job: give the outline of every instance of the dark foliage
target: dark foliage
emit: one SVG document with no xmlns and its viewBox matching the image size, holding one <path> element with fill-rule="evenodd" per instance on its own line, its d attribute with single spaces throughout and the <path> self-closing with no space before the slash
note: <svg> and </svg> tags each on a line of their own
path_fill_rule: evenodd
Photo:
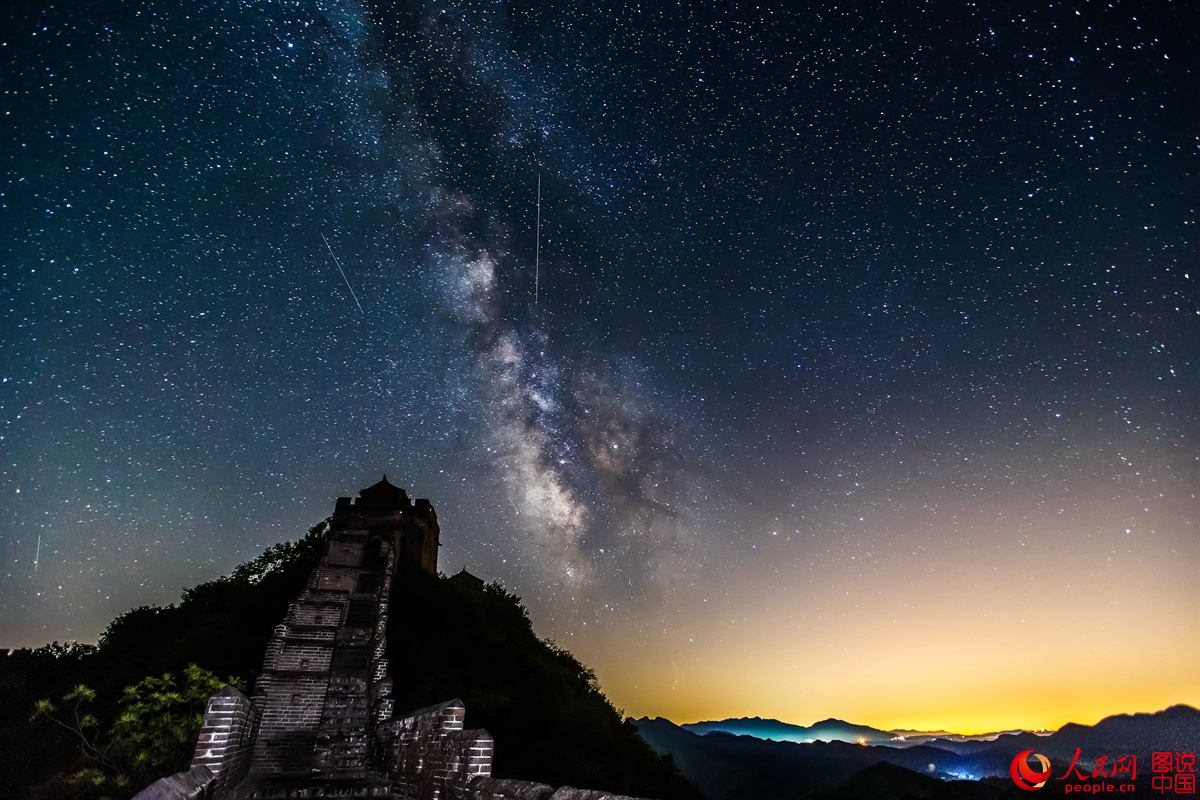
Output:
<svg viewBox="0 0 1200 800">
<path fill-rule="evenodd" d="M 43 720 L 72 736 L 86 764 L 79 769 L 60 773 L 46 786 L 35 792 L 38 796 L 87 800 L 120 800 L 163 775 L 176 772 L 189 762 L 202 724 L 203 713 L 209 698 L 226 685 L 240 686 L 242 682 L 235 677 L 223 678 L 192 664 L 179 677 L 170 673 L 148 676 L 138 683 L 125 688 L 119 701 L 119 712 L 111 725 L 105 726 L 92 711 L 97 699 L 96 692 L 85 684 L 78 684 L 58 702 L 44 697 L 35 704 L 34 721 Z"/>
<path fill-rule="evenodd" d="M 37 700 L 46 697 L 62 697 L 89 672 L 87 666 L 97 649 L 90 645 L 62 645 L 56 642 L 39 648 L 14 650 L 0 660 L 0 784 L 11 797 L 21 800 L 26 797 L 30 786 L 46 779 L 55 772 L 71 767 L 81 758 L 74 735 L 44 722 L 36 724 L 31 721 Z"/>
<path fill-rule="evenodd" d="M 17 649 L 0 658 L 0 782 L 5 796 L 21 800 L 29 795 L 32 787 L 87 765 L 72 735 L 43 720 L 30 721 L 36 701 L 43 698 L 60 698 L 81 682 L 94 689 L 98 699 L 91 710 L 104 728 L 114 722 L 124 689 L 156 674 L 184 674 L 191 663 L 220 674 L 236 676 L 250 686 L 261 662 L 268 639 L 320 556 L 325 527 L 322 523 L 300 541 L 273 546 L 257 558 L 236 568 L 232 574 L 184 591 L 179 604 L 134 609 L 116 618 L 102 635 L 99 646 L 57 643 L 34 649 Z M 56 781 L 39 792 L 40 797 L 64 796 L 64 788 Z"/>
<path fill-rule="evenodd" d="M 566 651 L 537 638 L 520 600 L 494 583 L 485 587 L 465 578 L 437 578 L 413 570 L 399 576 L 393 587 L 388 644 L 397 714 L 457 696 L 466 703 L 468 727 L 487 728 L 496 740 L 494 775 L 608 790 L 667 800 L 699 797 L 694 788 L 679 776 L 672 763 L 651 751 L 631 723 L 624 722 L 597 686 L 594 674 Z"/>
<path fill-rule="evenodd" d="M 466 702 L 470 727 L 487 727 L 497 741 L 496 774 L 551 783 L 602 788 L 670 800 L 700 797 L 668 760 L 656 755 L 612 707 L 597 687 L 594 675 L 567 652 L 538 639 L 518 598 L 498 587 L 407 571 L 396 578 L 390 610 L 389 646 L 399 713 L 458 696 Z M 190 663 L 252 686 L 270 636 L 321 555 L 325 526 L 320 524 L 299 542 L 278 545 L 226 576 L 185 591 L 178 605 L 132 609 L 109 624 L 98 646 L 71 644 L 13 651 L 0 658 L 0 779 L 6 799 L 78 796 L 63 778 L 89 765 L 72 736 L 44 719 L 30 719 L 40 698 L 61 698 L 82 682 L 96 691 L 92 710 L 102 727 L 113 724 L 123 690 L 152 675 L 183 674 Z M 176 768 L 187 766 L 185 753 Z"/>
</svg>

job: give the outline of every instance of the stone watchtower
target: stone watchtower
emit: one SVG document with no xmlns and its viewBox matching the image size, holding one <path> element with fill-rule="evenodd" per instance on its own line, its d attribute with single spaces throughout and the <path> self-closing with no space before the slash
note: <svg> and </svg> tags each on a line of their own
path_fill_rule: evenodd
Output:
<svg viewBox="0 0 1200 800">
<path fill-rule="evenodd" d="M 389 538 L 398 563 L 406 563 L 419 567 L 430 574 L 436 574 L 439 542 L 439 531 L 436 514 L 429 500 L 418 499 L 412 504 L 405 490 L 390 483 L 385 474 L 380 481 L 360 491 L 358 499 L 353 501 L 348 497 L 337 497 L 332 523 L 332 533 L 348 529 L 357 529 Z"/>
<path fill-rule="evenodd" d="M 370 755 L 376 724 L 392 717 L 392 687 L 385 653 L 387 616 L 391 582 L 398 566 L 406 564 L 436 575 L 439 538 L 437 516 L 428 500 L 411 501 L 405 491 L 384 479 L 360 491 L 358 499 L 338 498 L 330 523 L 326 551 L 303 592 L 292 603 L 268 646 L 252 702 L 258 720 L 246 780 L 236 788 L 240 797 L 263 798 L 334 792 L 346 797 L 387 796 L 389 781 L 371 768 Z"/>
</svg>

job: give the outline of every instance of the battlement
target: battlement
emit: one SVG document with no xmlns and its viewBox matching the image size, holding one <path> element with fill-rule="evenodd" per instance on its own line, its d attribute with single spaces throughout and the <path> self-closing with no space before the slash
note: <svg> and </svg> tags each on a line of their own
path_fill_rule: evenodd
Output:
<svg viewBox="0 0 1200 800">
<path fill-rule="evenodd" d="M 357 500 L 346 497 L 337 498 L 331 524 L 341 539 L 348 541 L 365 541 L 373 535 L 387 535 L 391 537 L 398 563 L 414 565 L 431 574 L 436 574 L 440 531 L 435 510 L 428 499 L 421 498 L 412 503 L 405 489 L 390 484 L 385 474 L 380 481 L 360 491 Z"/>
</svg>

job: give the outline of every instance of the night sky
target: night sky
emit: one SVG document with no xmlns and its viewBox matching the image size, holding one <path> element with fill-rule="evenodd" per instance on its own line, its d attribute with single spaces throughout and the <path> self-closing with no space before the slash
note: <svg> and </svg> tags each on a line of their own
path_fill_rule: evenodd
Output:
<svg viewBox="0 0 1200 800">
<path fill-rule="evenodd" d="M 500 581 L 527 601 L 536 629 L 589 662 L 619 708 L 682 720 L 750 713 L 804 722 L 832 715 L 881 726 L 987 728 L 1048 725 L 1200 700 L 1200 374 L 1197 225 L 1200 220 L 1200 11 L 1186 3 L 942 3 L 732 4 L 227 2 L 22 3 L 0 11 L 0 317 L 0 645 L 95 639 L 111 617 L 135 605 L 166 602 L 279 541 L 295 539 L 381 473 L 436 505 L 442 526 L 441 568 Z"/>
</svg>

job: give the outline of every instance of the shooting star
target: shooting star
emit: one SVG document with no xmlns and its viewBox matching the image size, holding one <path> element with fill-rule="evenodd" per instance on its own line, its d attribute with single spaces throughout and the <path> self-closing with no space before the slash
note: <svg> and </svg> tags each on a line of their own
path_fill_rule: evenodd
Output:
<svg viewBox="0 0 1200 800">
<path fill-rule="evenodd" d="M 36 576 L 39 568 L 40 556 L 41 541 L 42 539 L 41 534 L 38 535 L 34 564 L 35 574 Z"/>
<path fill-rule="evenodd" d="M 540 217 L 541 195 L 541 176 L 538 172 L 537 187 L 537 207 L 535 245 L 535 307 L 538 301 L 540 278 Z"/>
<path fill-rule="evenodd" d="M 323 232 L 321 232 L 322 238 L 332 258 L 355 302 L 361 314 L 365 317 L 365 312 L 344 271 L 336 255 L 332 249 L 328 241 Z"/>
</svg>

